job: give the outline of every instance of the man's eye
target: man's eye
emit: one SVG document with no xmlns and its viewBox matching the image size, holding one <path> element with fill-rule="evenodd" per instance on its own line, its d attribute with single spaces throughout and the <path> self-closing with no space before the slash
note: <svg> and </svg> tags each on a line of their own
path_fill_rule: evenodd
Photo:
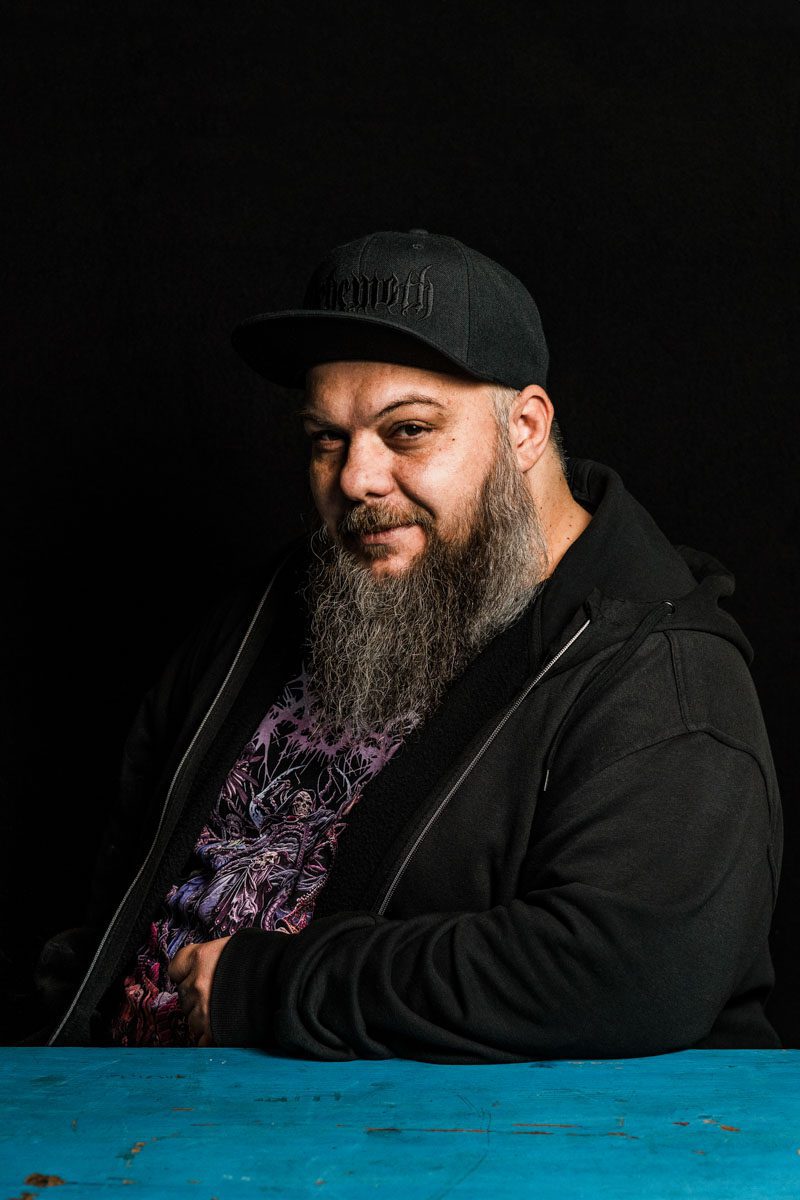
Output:
<svg viewBox="0 0 800 1200">
<path fill-rule="evenodd" d="M 327 448 L 337 445 L 341 440 L 341 435 L 331 430 L 318 430 L 309 435 L 311 440 L 314 445 L 320 448 Z"/>
<path fill-rule="evenodd" d="M 398 436 L 402 438 L 414 438 L 429 431 L 427 427 L 414 422 L 406 422 L 396 426 L 392 431 L 392 436 Z"/>
</svg>

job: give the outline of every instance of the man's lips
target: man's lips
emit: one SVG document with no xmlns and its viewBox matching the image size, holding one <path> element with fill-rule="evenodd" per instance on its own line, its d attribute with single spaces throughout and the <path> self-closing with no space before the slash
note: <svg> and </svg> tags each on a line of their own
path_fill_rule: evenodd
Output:
<svg viewBox="0 0 800 1200">
<path fill-rule="evenodd" d="M 410 528 L 412 523 L 408 523 L 401 525 L 388 527 L 358 534 L 361 541 L 365 544 L 372 544 L 382 542 L 389 542 L 395 540 L 401 535 L 403 530 Z"/>
</svg>

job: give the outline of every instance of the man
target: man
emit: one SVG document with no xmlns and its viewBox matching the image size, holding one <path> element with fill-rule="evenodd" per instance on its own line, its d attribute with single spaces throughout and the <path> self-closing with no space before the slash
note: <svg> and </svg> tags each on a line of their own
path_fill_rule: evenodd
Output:
<svg viewBox="0 0 800 1200">
<path fill-rule="evenodd" d="M 690 1047 L 777 1047 L 762 1006 L 774 981 L 767 943 L 782 848 L 779 800 L 768 742 L 748 669 L 749 643 L 718 601 L 732 591 L 731 575 L 709 555 L 671 546 L 612 470 L 587 460 L 565 460 L 546 385 L 547 351 L 535 303 L 515 276 L 455 239 L 414 231 L 376 234 L 336 248 L 314 272 L 301 309 L 256 316 L 234 331 L 235 348 L 266 378 L 304 388 L 301 415 L 310 443 L 310 480 L 320 528 L 279 556 L 255 596 L 244 589 L 187 641 L 143 706 L 126 747 L 120 806 L 101 854 L 88 924 L 45 947 L 38 978 L 59 1014 L 50 1042 L 254 1045 L 279 1052 L 327 1059 L 402 1056 L 446 1063 L 651 1054 Z"/>
</svg>

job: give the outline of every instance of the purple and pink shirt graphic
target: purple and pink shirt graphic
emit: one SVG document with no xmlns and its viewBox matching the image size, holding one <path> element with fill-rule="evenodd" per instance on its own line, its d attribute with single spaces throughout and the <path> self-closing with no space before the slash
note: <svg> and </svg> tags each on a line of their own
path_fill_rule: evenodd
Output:
<svg viewBox="0 0 800 1200">
<path fill-rule="evenodd" d="M 312 696 L 304 670 L 286 686 L 278 701 L 270 708 L 232 768 L 194 847 L 187 877 L 169 889 L 130 970 L 122 982 L 122 994 L 109 1024 L 114 1044 L 146 1046 L 194 1044 L 167 969 L 170 959 L 185 945 L 227 936 L 249 926 L 293 935 L 306 927 L 312 918 L 316 899 L 326 882 L 346 819 L 367 785 L 401 746 L 401 736 L 377 733 L 358 739 L 330 740 L 314 726 Z"/>
</svg>

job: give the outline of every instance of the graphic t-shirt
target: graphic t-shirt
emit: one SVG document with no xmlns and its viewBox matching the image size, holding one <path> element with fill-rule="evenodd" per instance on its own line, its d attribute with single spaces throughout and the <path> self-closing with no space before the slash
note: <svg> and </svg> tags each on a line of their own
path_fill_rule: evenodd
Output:
<svg viewBox="0 0 800 1200">
<path fill-rule="evenodd" d="M 194 848 L 187 877 L 170 888 L 121 986 L 121 995 L 110 1020 L 111 1041 L 123 1045 L 187 1045 L 195 1043 L 167 970 L 170 959 L 185 945 L 227 936 L 247 927 L 292 934 L 304 929 L 312 919 L 316 898 L 326 882 L 348 814 L 360 798 L 364 787 L 400 748 L 402 737 L 378 732 L 356 740 L 331 740 L 314 729 L 313 702 L 304 670 L 290 682 L 263 719 L 232 768 Z"/>
</svg>

